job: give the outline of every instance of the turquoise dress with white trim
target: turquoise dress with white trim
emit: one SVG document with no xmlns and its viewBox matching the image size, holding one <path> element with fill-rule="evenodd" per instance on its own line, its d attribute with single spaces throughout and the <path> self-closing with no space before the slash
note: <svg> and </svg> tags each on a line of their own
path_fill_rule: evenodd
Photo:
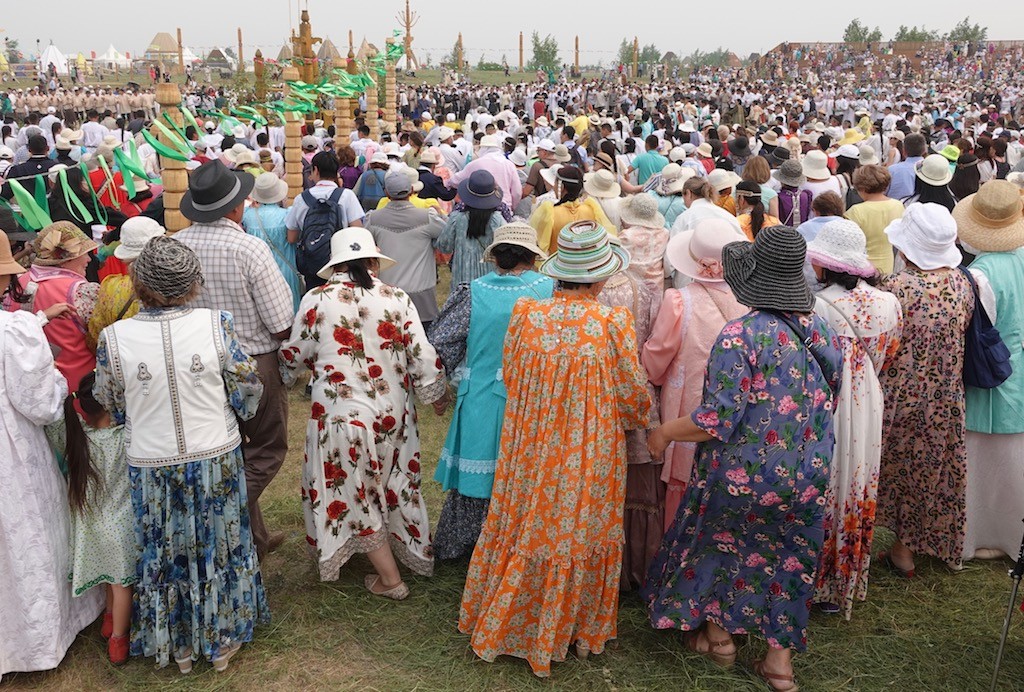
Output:
<svg viewBox="0 0 1024 692">
<path fill-rule="evenodd" d="M 533 271 L 526 271 L 519 275 L 491 273 L 455 288 L 431 329 L 429 336 L 447 370 L 461 377 L 454 414 L 434 478 L 449 492 L 434 537 L 434 553 L 436 559 L 453 559 L 472 552 L 489 505 L 499 447 L 507 395 L 501 372 L 504 342 L 514 305 L 522 297 L 539 300 L 551 297 L 555 285 L 552 280 Z"/>
</svg>

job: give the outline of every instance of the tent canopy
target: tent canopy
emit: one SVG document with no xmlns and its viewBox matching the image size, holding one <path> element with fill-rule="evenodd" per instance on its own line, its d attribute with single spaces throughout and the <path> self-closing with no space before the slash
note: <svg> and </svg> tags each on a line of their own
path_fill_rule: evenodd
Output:
<svg viewBox="0 0 1024 692">
<path fill-rule="evenodd" d="M 7 57 L 1 50 L 0 52 L 0 72 L 7 72 L 10 68 Z"/>
<path fill-rule="evenodd" d="M 318 50 L 317 57 L 319 61 L 325 61 L 339 59 L 342 57 L 337 48 L 329 38 L 325 38 L 321 45 L 320 49 Z"/>
<path fill-rule="evenodd" d="M 105 52 L 96 58 L 95 62 L 108 67 L 127 68 L 131 66 L 131 61 L 118 51 L 110 44 Z"/>
<path fill-rule="evenodd" d="M 148 60 L 177 60 L 177 41 L 168 32 L 161 32 L 156 34 L 143 53 L 143 57 Z"/>
<path fill-rule="evenodd" d="M 43 72 L 47 72 L 51 63 L 56 70 L 57 74 L 64 75 L 69 74 L 69 66 L 67 58 L 64 55 L 56 46 L 51 43 L 43 50 L 39 60 L 39 65 Z"/>
</svg>

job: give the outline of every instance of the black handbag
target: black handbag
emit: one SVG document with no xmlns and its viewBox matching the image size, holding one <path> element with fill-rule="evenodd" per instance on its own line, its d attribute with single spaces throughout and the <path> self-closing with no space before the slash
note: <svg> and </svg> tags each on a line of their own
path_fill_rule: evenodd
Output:
<svg viewBox="0 0 1024 692">
<path fill-rule="evenodd" d="M 966 385 L 983 389 L 994 389 L 1004 382 L 1012 375 L 1011 355 L 998 330 L 993 325 L 982 304 L 976 280 L 967 269 L 960 267 L 970 283 L 975 300 L 975 308 L 965 334 L 965 344 L 963 374 L 963 380 Z"/>
</svg>

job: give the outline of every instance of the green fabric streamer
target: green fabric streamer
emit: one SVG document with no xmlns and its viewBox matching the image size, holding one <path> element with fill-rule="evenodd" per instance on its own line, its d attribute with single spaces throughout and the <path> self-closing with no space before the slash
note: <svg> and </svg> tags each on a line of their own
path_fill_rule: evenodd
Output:
<svg viewBox="0 0 1024 692">
<path fill-rule="evenodd" d="M 50 218 L 48 206 L 44 207 L 38 204 L 35 198 L 25 190 L 19 181 L 11 180 L 9 184 L 15 200 L 20 208 L 24 222 L 23 227 L 34 231 L 38 231 L 52 224 L 52 219 Z M 37 183 L 41 182 L 41 176 L 37 176 Z"/>
<path fill-rule="evenodd" d="M 87 183 L 94 209 L 97 217 L 97 222 L 107 227 L 108 217 L 106 209 L 100 202 L 93 186 L 91 183 L 87 167 L 84 162 L 80 162 L 79 166 Z M 119 210 L 120 208 L 116 193 L 112 192 L 110 196 L 114 206 Z M 113 181 L 111 177 L 110 183 L 113 187 Z M 105 167 L 105 160 L 103 164 Z"/>
<path fill-rule="evenodd" d="M 180 139 L 188 145 L 191 151 L 195 151 L 183 128 L 176 123 L 167 111 L 163 111 L 162 116 L 178 135 L 179 135 Z"/>
<path fill-rule="evenodd" d="M 157 152 L 159 156 L 178 161 L 185 162 L 191 160 L 191 156 L 184 155 L 177 150 L 167 146 L 151 135 L 147 130 L 142 130 L 143 139 Z"/>
<path fill-rule="evenodd" d="M 76 193 L 71 190 L 67 178 L 67 169 L 61 169 L 58 173 L 58 183 L 61 189 L 66 208 L 77 221 L 84 224 L 90 224 L 95 220 L 93 216 L 81 201 Z"/>
</svg>

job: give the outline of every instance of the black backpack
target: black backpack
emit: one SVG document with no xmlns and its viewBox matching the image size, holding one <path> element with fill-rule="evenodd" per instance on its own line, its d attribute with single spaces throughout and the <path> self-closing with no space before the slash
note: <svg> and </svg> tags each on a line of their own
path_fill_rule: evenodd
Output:
<svg viewBox="0 0 1024 692">
<path fill-rule="evenodd" d="M 316 198 L 308 191 L 304 191 L 301 196 L 307 208 L 296 249 L 296 264 L 301 273 L 308 276 L 313 276 L 328 263 L 330 256 L 330 240 L 334 233 L 347 225 L 340 202 L 344 190 L 340 187 L 331 192 L 330 196 L 322 200 Z"/>
</svg>

